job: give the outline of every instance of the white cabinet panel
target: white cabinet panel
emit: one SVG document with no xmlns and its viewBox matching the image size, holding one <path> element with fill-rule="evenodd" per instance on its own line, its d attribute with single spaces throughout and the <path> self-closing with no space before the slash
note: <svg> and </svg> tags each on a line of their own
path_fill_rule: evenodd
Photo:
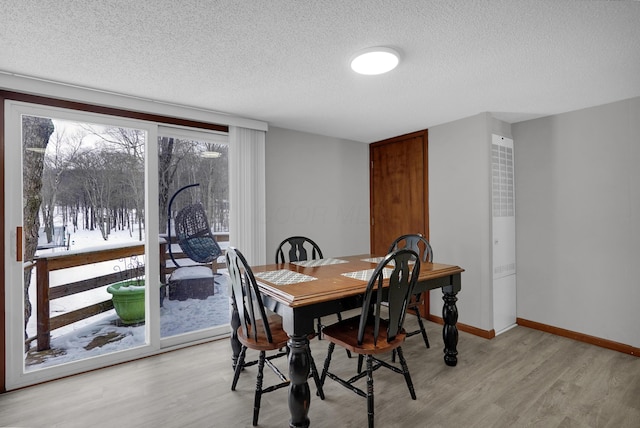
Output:
<svg viewBox="0 0 640 428">
<path fill-rule="evenodd" d="M 513 148 L 513 140 L 494 134 L 492 138 L 492 235 L 493 240 L 492 253 L 494 329 L 497 335 L 516 324 L 516 287 L 515 218 L 515 181 Z"/>
<path fill-rule="evenodd" d="M 497 335 L 505 331 L 516 324 L 516 275 L 509 275 L 498 279 L 494 279 L 494 291 L 493 295 L 494 311 L 494 329 Z"/>
</svg>

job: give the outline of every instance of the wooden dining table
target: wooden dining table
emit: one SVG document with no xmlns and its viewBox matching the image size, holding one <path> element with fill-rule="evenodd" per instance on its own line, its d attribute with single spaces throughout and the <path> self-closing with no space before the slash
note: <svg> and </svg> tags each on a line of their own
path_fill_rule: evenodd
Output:
<svg viewBox="0 0 640 428">
<path fill-rule="evenodd" d="M 308 335 L 314 331 L 314 319 L 362 306 L 362 298 L 370 276 L 383 256 L 371 254 L 349 256 L 306 261 L 255 266 L 251 267 L 259 286 L 266 307 L 282 317 L 284 330 L 289 334 L 289 393 L 290 427 L 308 427 L 310 423 L 308 415 L 311 394 L 307 380 L 310 372 L 310 362 L 307 357 L 309 345 Z M 444 362 L 451 367 L 457 364 L 457 344 L 458 340 L 456 296 L 461 288 L 461 274 L 464 270 L 457 265 L 421 262 L 420 273 L 415 291 L 420 292 L 440 288 L 443 292 L 443 320 Z M 240 324 L 237 311 L 233 309 L 231 321 L 232 332 L 231 339 L 233 365 L 235 366 L 241 348 L 236 332 Z"/>
</svg>

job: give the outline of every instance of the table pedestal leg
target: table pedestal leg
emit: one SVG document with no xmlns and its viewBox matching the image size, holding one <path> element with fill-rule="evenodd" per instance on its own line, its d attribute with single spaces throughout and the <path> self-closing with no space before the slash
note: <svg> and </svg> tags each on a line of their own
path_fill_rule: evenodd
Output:
<svg viewBox="0 0 640 428">
<path fill-rule="evenodd" d="M 444 361 L 449 366 L 456 366 L 457 362 L 457 354 L 458 332 L 456 324 L 458 317 L 458 311 L 455 303 L 457 300 L 456 293 L 451 291 L 444 291 L 443 300 L 444 300 L 443 311 L 442 311 L 444 323 L 443 330 L 443 340 L 445 345 L 444 352 Z"/>
<path fill-rule="evenodd" d="M 289 377 L 290 381 L 289 392 L 289 407 L 291 416 L 290 423 L 290 428 L 296 428 L 309 427 L 308 413 L 310 401 L 310 389 L 307 381 L 310 373 L 309 342 L 307 336 L 290 336 L 288 344 L 290 350 L 289 359 Z"/>
<path fill-rule="evenodd" d="M 230 297 L 231 305 L 231 316 L 230 322 L 231 330 L 230 340 L 232 351 L 232 366 L 234 370 L 236 366 L 241 349 L 241 344 L 238 339 L 237 331 L 240 325 L 240 321 L 238 311 L 234 300 Z"/>
</svg>

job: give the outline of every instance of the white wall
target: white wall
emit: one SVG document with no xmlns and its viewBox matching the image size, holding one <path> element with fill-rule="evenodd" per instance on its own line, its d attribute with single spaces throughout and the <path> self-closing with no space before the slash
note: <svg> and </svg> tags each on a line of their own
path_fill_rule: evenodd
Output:
<svg viewBox="0 0 640 428">
<path fill-rule="evenodd" d="M 267 262 L 272 262 L 277 245 L 286 237 L 294 235 L 305 235 L 317 242 L 326 257 L 365 253 L 370 251 L 369 208 L 369 146 L 364 143 L 327 137 L 274 127 L 270 127 L 266 137 L 266 186 Z"/>
<path fill-rule="evenodd" d="M 517 317 L 638 347 L 640 340 L 640 97 L 629 100 L 528 121 L 512 125 L 515 148 L 517 237 Z"/>
<path fill-rule="evenodd" d="M 459 322 L 485 330 L 493 329 L 491 258 L 492 245 L 491 240 L 491 144 L 492 118 L 487 112 L 467 118 L 429 128 L 429 177 L 430 241 L 434 250 L 434 262 L 458 265 L 466 270 L 462 275 L 462 290 L 458 295 Z M 434 289 L 430 299 L 430 313 L 442 316 L 442 292 Z"/>
</svg>

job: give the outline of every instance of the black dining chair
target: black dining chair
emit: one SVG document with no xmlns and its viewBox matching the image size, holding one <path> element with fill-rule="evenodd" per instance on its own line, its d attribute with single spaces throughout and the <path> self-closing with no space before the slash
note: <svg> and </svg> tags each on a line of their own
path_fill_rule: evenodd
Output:
<svg viewBox="0 0 640 428">
<path fill-rule="evenodd" d="M 257 426 L 262 395 L 290 385 L 290 381 L 271 360 L 288 355 L 288 349 L 287 345 L 288 337 L 282 326 L 282 319 L 278 314 L 267 315 L 259 289 L 253 273 L 242 253 L 234 247 L 229 247 L 226 254 L 226 262 L 230 278 L 233 303 L 238 312 L 240 323 L 237 332 L 238 339 L 242 346 L 235 369 L 231 390 L 235 391 L 241 372 L 247 367 L 257 364 L 258 369 L 254 399 L 253 426 Z M 318 396 L 324 400 L 324 395 L 314 360 L 309 349 L 308 356 L 310 363 L 310 375 L 316 384 Z M 263 387 L 263 371 L 265 364 L 278 376 L 280 382 L 267 387 Z M 259 356 L 257 360 L 247 362 L 245 358 L 247 349 L 259 351 Z M 267 352 L 273 353 L 267 357 Z M 309 338 L 314 337 L 312 332 Z"/>
<path fill-rule="evenodd" d="M 374 395 L 373 372 L 379 368 L 384 367 L 403 375 L 412 399 L 416 400 L 416 395 L 402 348 L 406 335 L 403 326 L 407 305 L 419 275 L 420 263 L 417 253 L 408 249 L 400 249 L 386 256 L 376 267 L 369 281 L 364 295 L 361 315 L 324 327 L 323 332 L 325 339 L 330 342 L 321 377 L 323 387 L 327 376 L 346 388 L 367 399 L 368 427 L 374 428 Z M 341 346 L 353 353 L 366 357 L 366 371 L 360 371 L 349 379 L 344 379 L 329 370 L 335 345 Z M 396 351 L 400 361 L 400 368 L 381 359 L 376 356 Z M 388 309 L 388 317 L 382 316 L 383 295 L 387 295 Z M 366 391 L 353 384 L 366 376 Z M 388 288 L 383 287 L 388 277 Z"/>
<path fill-rule="evenodd" d="M 282 263 L 311 260 L 322 259 L 323 255 L 319 246 L 312 239 L 302 236 L 293 236 L 283 240 L 278 246 L 276 251 L 275 264 Z M 310 258 L 307 253 L 312 253 Z"/>
<path fill-rule="evenodd" d="M 407 248 L 413 250 L 419 255 L 421 262 L 432 262 L 433 258 L 433 253 L 432 248 L 428 240 L 421 234 L 407 234 L 396 238 L 390 247 L 388 252 L 390 253 L 400 248 Z M 408 304 L 407 312 L 415 314 L 419 328 L 413 331 L 407 332 L 407 338 L 418 334 L 422 335 L 426 348 L 430 348 L 430 346 L 426 330 L 420 314 L 420 307 L 424 305 L 424 293 L 417 293 L 412 296 Z"/>
<path fill-rule="evenodd" d="M 322 259 L 323 255 L 319 246 L 312 239 L 302 236 L 293 236 L 283 240 L 276 249 L 275 264 Z M 320 316 L 317 320 L 317 334 L 319 339 L 321 339 L 322 323 Z M 338 320 L 342 320 L 340 312 L 337 313 Z"/>
</svg>

